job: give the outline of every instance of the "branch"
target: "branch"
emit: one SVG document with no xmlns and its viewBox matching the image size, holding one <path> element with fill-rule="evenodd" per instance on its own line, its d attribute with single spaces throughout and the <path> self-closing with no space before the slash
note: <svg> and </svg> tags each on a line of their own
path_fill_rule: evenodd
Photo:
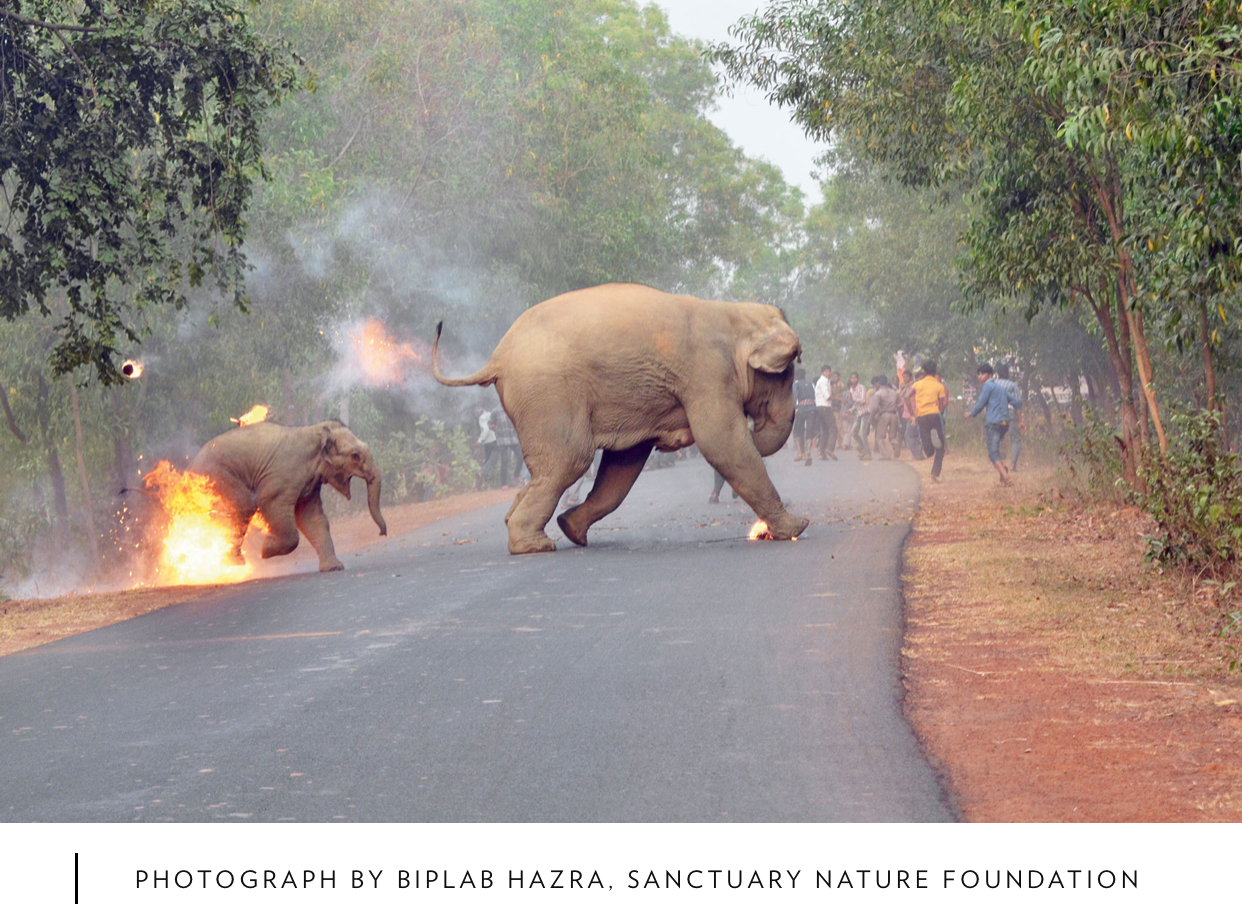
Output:
<svg viewBox="0 0 1242 916">
<path fill-rule="evenodd" d="M 100 27 L 70 25 L 53 23 L 20 16 L 8 10 L 0 9 L 0 16 L 16 22 L 34 27 L 43 28 L 51 31 L 77 63 L 83 72 L 88 82 L 95 103 L 96 111 L 100 110 L 98 93 L 93 76 L 81 58 L 61 32 L 66 31 L 72 31 L 89 33 L 102 31 Z"/>
<path fill-rule="evenodd" d="M 20 16 L 8 10 L 0 9 L 0 16 L 22 24 L 47 29 L 55 32 L 66 31 L 89 32 L 100 32 L 103 28 L 96 26 L 84 26 L 53 23 Z"/>
<path fill-rule="evenodd" d="M 14 415 L 7 397 L 7 393 L 2 385 L 0 385 L 0 405 L 2 405 L 7 418 L 8 424 L 10 429 L 16 438 L 23 444 L 28 444 L 28 439 L 18 426 Z"/>
</svg>

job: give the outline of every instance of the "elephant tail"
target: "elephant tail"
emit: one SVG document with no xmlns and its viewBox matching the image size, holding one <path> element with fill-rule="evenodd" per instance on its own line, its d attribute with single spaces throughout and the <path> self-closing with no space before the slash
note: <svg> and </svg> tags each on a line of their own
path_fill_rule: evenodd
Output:
<svg viewBox="0 0 1242 916">
<path fill-rule="evenodd" d="M 440 383 L 447 386 L 468 386 L 477 385 L 485 387 L 493 384 L 497 379 L 499 375 L 490 359 L 484 367 L 474 374 L 459 378 L 450 378 L 443 375 L 440 371 L 438 363 L 438 345 L 441 334 L 443 321 L 437 323 L 435 335 L 431 352 L 431 365 L 433 377 Z"/>
</svg>

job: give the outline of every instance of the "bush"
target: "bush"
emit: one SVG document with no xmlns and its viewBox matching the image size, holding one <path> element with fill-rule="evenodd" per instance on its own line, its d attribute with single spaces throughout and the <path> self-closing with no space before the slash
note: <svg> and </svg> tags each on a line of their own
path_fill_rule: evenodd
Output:
<svg viewBox="0 0 1242 916">
<path fill-rule="evenodd" d="M 45 518 L 34 506 L 23 501 L 14 499 L 10 493 L 10 499 L 0 510 L 0 579 L 9 582 L 21 580 L 29 574 L 31 552 L 37 540 L 50 529 Z M 0 588 L 0 600 L 7 590 Z"/>
<path fill-rule="evenodd" d="M 442 422 L 421 418 L 414 422 L 412 432 L 397 430 L 371 443 L 372 453 L 383 475 L 385 491 L 394 503 L 416 502 L 473 489 L 480 468 L 472 453 L 469 436 L 460 428 L 447 428 Z"/>
<path fill-rule="evenodd" d="M 1171 413 L 1169 427 L 1177 430 L 1165 459 L 1154 458 L 1140 470 L 1148 491 L 1139 501 L 1159 526 L 1159 532 L 1149 537 L 1147 556 L 1151 561 L 1184 567 L 1191 572 L 1223 581 L 1237 577 L 1242 556 L 1242 470 L 1237 455 L 1226 450 L 1219 413 L 1199 411 L 1190 413 Z"/>
<path fill-rule="evenodd" d="M 1125 481 L 1119 440 L 1112 425 L 1102 420 L 1095 412 L 1087 410 L 1082 426 L 1067 426 L 1068 440 L 1059 448 L 1075 487 L 1082 489 L 1094 501 L 1120 503 L 1134 500 L 1136 496 Z"/>
</svg>

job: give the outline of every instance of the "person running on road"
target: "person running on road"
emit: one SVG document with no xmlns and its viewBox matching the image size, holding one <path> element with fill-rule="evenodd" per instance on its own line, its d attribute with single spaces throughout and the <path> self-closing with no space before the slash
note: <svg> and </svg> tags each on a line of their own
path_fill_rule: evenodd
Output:
<svg viewBox="0 0 1242 916">
<path fill-rule="evenodd" d="M 982 387 L 972 409 L 965 414 L 970 419 L 985 411 L 985 441 L 989 459 L 998 472 L 1002 486 L 1009 486 L 1011 482 L 1007 468 L 1002 459 L 1001 447 L 1009 426 L 1009 407 L 1014 407 L 1019 426 L 1023 423 L 1021 411 L 1021 400 L 1010 393 L 993 378 L 993 366 L 985 363 L 978 366 L 977 377 Z"/>
<path fill-rule="evenodd" d="M 931 478 L 934 483 L 939 483 L 945 451 L 945 433 L 942 412 L 948 405 L 948 391 L 936 376 L 938 366 L 930 359 L 923 362 L 911 388 L 914 401 L 914 413 L 924 455 L 934 455 Z"/>
<path fill-rule="evenodd" d="M 877 387 L 871 398 L 871 425 L 875 432 L 875 448 L 880 452 L 882 460 L 893 460 L 900 452 L 901 443 L 898 424 L 898 419 L 901 405 L 899 395 L 889 384 L 886 376 L 877 376 Z"/>
<path fill-rule="evenodd" d="M 850 374 L 847 391 L 849 398 L 849 413 L 852 418 L 851 426 L 850 443 L 858 442 L 860 428 L 864 422 L 867 405 L 867 389 L 861 382 L 857 372 Z"/>
<path fill-rule="evenodd" d="M 1008 470 L 1012 472 L 1017 470 L 1019 457 L 1021 452 L 1023 427 L 1026 425 L 1018 423 L 1015 409 L 1010 407 L 1009 437 L 1011 449 L 1011 456 Z M 1010 378 L 1010 367 L 1006 364 L 1000 364 L 996 369 L 996 382 L 1014 397 L 1022 401 L 1021 391 L 1016 381 Z"/>
<path fill-rule="evenodd" d="M 796 449 L 795 461 L 804 461 L 808 467 L 811 463 L 811 444 L 816 434 L 817 414 L 815 403 L 815 387 L 806 377 L 806 370 L 800 366 L 795 372 L 795 380 L 793 384 L 793 392 L 795 404 L 795 415 L 793 432 Z"/>
</svg>

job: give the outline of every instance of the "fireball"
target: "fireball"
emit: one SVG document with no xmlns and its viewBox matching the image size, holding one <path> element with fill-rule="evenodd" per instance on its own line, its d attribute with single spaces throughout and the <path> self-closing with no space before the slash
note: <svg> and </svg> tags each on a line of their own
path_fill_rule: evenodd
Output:
<svg viewBox="0 0 1242 916">
<path fill-rule="evenodd" d="M 350 365 L 351 375 L 356 374 L 362 384 L 371 387 L 383 387 L 404 384 L 409 366 L 423 365 L 424 359 L 419 348 L 410 343 L 397 341 L 377 318 L 369 318 L 353 330 L 347 332 L 348 341 L 346 359 Z"/>
<path fill-rule="evenodd" d="M 158 584 L 180 585 L 234 582 L 248 578 L 254 572 L 248 564 L 238 566 L 233 556 L 233 542 L 227 516 L 209 478 L 193 472 L 178 472 L 166 461 L 162 461 L 144 477 L 144 486 L 158 497 L 169 520 L 159 559 Z"/>
<path fill-rule="evenodd" d="M 269 408 L 265 405 L 257 404 L 239 418 L 230 418 L 231 421 L 241 426 L 249 425 L 266 421 L 269 413 Z"/>
<path fill-rule="evenodd" d="M 132 359 L 126 359 L 121 367 L 121 373 L 127 378 L 136 379 L 142 376 L 144 369 L 144 365 L 140 360 Z"/>
</svg>

